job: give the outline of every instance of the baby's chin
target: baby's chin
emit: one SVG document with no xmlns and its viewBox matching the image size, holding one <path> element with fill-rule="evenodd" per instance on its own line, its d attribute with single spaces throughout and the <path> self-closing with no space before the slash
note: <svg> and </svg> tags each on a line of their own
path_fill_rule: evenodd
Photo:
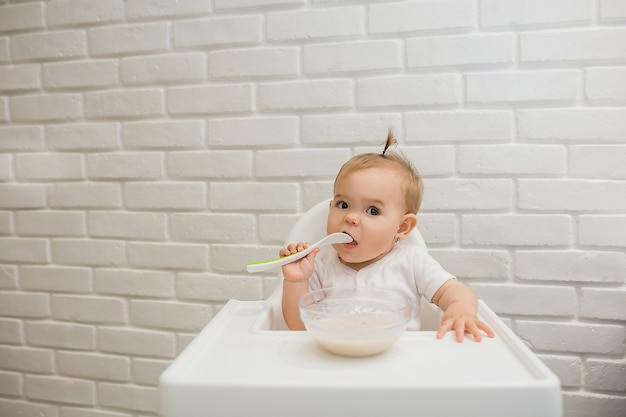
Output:
<svg viewBox="0 0 626 417">
<path fill-rule="evenodd" d="M 343 263 L 358 263 L 366 261 L 366 259 L 362 259 L 354 254 L 349 250 L 344 249 L 346 248 L 335 248 L 336 251 L 340 259 Z M 345 244 L 341 244 L 342 246 Z"/>
<path fill-rule="evenodd" d="M 356 253 L 349 250 L 337 250 L 341 262 L 349 266 L 361 268 L 368 265 L 378 261 L 384 257 L 392 248 L 388 250 L 373 257 L 360 255 Z"/>
</svg>

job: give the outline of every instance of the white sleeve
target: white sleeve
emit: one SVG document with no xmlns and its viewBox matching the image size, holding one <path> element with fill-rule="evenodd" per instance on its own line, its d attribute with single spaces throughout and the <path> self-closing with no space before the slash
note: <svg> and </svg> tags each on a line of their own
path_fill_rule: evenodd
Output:
<svg viewBox="0 0 626 417">
<path fill-rule="evenodd" d="M 414 273 L 415 283 L 419 293 L 423 295 L 427 300 L 432 301 L 432 298 L 439 288 L 447 281 L 451 279 L 456 279 L 453 275 L 448 272 L 424 249 L 417 249 L 416 259 L 414 265 Z"/>
</svg>

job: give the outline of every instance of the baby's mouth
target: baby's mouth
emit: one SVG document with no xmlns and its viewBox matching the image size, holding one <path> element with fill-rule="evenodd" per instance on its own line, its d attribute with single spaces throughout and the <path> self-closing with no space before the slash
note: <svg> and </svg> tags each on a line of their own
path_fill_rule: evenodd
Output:
<svg viewBox="0 0 626 417">
<path fill-rule="evenodd" d="M 348 235 L 353 239 L 352 241 L 345 244 L 346 245 L 352 246 L 356 246 L 358 244 L 356 240 L 348 233 L 346 232 L 342 232 Z"/>
</svg>

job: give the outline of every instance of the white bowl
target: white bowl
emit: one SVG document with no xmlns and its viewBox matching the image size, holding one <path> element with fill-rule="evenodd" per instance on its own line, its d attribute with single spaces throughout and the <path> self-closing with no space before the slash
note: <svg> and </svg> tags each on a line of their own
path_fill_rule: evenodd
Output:
<svg viewBox="0 0 626 417">
<path fill-rule="evenodd" d="M 301 319 L 310 335 L 325 349 L 336 354 L 346 356 L 368 356 L 384 352 L 395 343 L 401 334 L 405 331 L 411 315 L 411 302 L 407 296 L 397 291 L 368 287 L 350 287 L 346 288 L 328 288 L 310 292 L 299 298 L 299 307 Z"/>
</svg>

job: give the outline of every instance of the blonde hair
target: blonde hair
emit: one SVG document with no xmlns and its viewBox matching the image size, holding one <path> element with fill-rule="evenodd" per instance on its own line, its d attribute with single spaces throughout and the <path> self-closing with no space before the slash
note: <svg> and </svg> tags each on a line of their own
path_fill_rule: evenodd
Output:
<svg viewBox="0 0 626 417">
<path fill-rule="evenodd" d="M 420 175 L 412 163 L 400 152 L 389 148 L 397 143 L 392 130 L 389 130 L 384 148 L 381 154 L 373 153 L 367 153 L 354 156 L 343 165 L 336 176 L 333 189 L 335 188 L 338 180 L 347 175 L 360 170 L 371 168 L 388 168 L 398 172 L 401 177 L 401 183 L 402 191 L 404 196 L 406 213 L 417 213 L 421 204 L 423 193 L 423 183 Z"/>
</svg>

